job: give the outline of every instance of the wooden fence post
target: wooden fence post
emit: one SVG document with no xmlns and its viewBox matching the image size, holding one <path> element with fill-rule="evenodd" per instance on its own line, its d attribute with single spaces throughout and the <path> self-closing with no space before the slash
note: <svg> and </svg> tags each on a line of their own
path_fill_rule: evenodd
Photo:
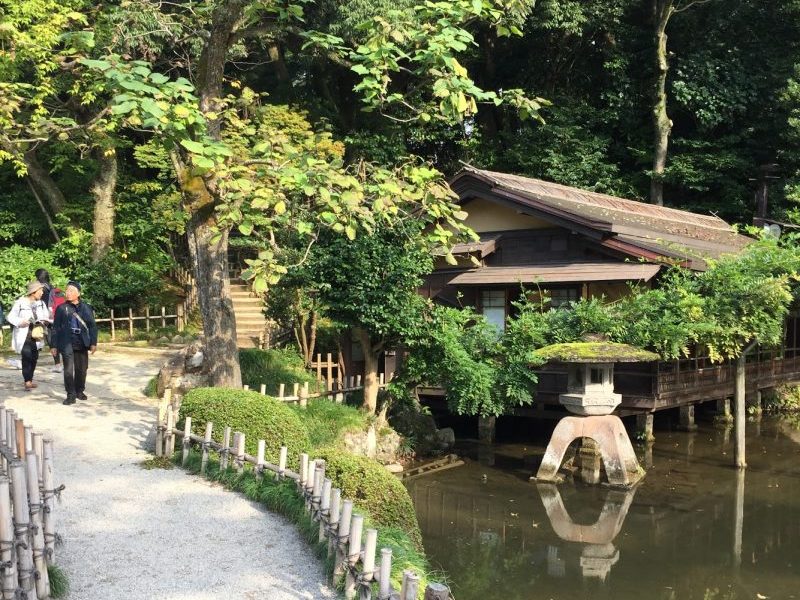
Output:
<svg viewBox="0 0 800 600">
<path fill-rule="evenodd" d="M 318 382 L 321 381 L 322 377 L 322 356 L 319 352 L 317 355 L 316 368 L 316 378 Z"/>
<path fill-rule="evenodd" d="M 49 597 L 50 589 L 45 552 L 45 543 L 42 519 L 42 505 L 38 477 L 39 468 L 35 451 L 31 449 L 26 452 L 26 472 L 27 492 L 30 503 L 31 531 L 30 536 L 33 560 L 36 571 L 35 580 L 35 587 L 38 598 L 43 599 Z"/>
<path fill-rule="evenodd" d="M 40 489 L 43 489 L 43 471 L 44 467 L 43 454 L 43 433 L 33 433 L 33 449 L 36 454 L 38 469 L 38 482 Z"/>
<path fill-rule="evenodd" d="M 260 387 L 260 391 L 261 395 L 266 395 L 266 384 L 261 384 Z"/>
<path fill-rule="evenodd" d="M 234 445 L 236 450 L 236 457 L 235 464 L 237 473 L 242 473 L 244 469 L 245 459 L 245 434 L 240 431 Z"/>
<path fill-rule="evenodd" d="M 201 463 L 201 467 L 200 472 L 205 474 L 209 458 L 210 445 L 212 438 L 213 423 L 209 421 L 206 425 L 202 450 Z"/>
<path fill-rule="evenodd" d="M 224 429 L 223 438 L 223 442 L 222 447 L 220 450 L 220 469 L 223 471 L 227 469 L 228 465 L 228 457 L 230 450 L 231 429 L 228 425 Z"/>
<path fill-rule="evenodd" d="M 391 574 L 392 552 L 391 548 L 383 548 L 381 551 L 381 556 L 379 582 L 379 600 L 389 600 L 391 592 L 391 585 L 390 578 Z"/>
<path fill-rule="evenodd" d="M 2 598 L 13 598 L 18 585 L 14 546 L 16 542 L 14 534 L 14 527 L 12 514 L 11 491 L 10 482 L 7 476 L 0 476 L 0 560 L 5 566 L 0 573 L 0 580 L 3 592 Z"/>
<path fill-rule="evenodd" d="M 22 589 L 29 597 L 35 594 L 35 569 L 33 561 L 33 550 L 29 539 L 30 521 L 30 516 L 25 471 L 25 465 L 20 460 L 16 460 L 10 465 L 13 499 L 13 509 L 19 584 Z"/>
<path fill-rule="evenodd" d="M 165 455 L 171 459 L 174 453 L 175 437 L 173 430 L 175 425 L 174 420 L 174 412 L 171 403 L 167 408 L 166 428 L 165 437 Z"/>
<path fill-rule="evenodd" d="M 404 570 L 400 596 L 401 600 L 416 600 L 418 592 L 419 582 L 419 576 L 411 570 Z"/>
<path fill-rule="evenodd" d="M 361 537 L 363 525 L 363 516 L 358 514 L 353 514 L 350 528 L 349 545 L 348 553 L 346 563 L 346 571 L 344 593 L 346 600 L 355 600 L 357 580 L 355 570 L 357 564 L 360 558 L 361 546 Z"/>
<path fill-rule="evenodd" d="M 332 381 L 333 377 L 333 371 L 332 373 L 333 368 L 332 355 L 331 353 L 327 353 L 326 358 L 326 378 L 328 382 Z"/>
<path fill-rule="evenodd" d="M 55 487 L 53 471 L 53 439 L 43 439 L 43 498 L 44 508 L 43 523 L 45 544 L 49 560 L 53 562 L 56 537 L 54 512 L 55 504 L 55 498 L 57 491 Z M 0 491 L 0 498 L 3 496 Z"/>
<path fill-rule="evenodd" d="M 361 596 L 362 600 L 369 600 L 371 597 L 371 583 L 374 579 L 377 538 L 377 529 L 367 529 L 366 534 L 364 548 L 364 555 L 362 567 L 362 581 Z"/>
<path fill-rule="evenodd" d="M 325 540 L 330 516 L 330 507 L 332 488 L 331 489 L 332 483 L 329 478 L 325 478 L 322 485 L 322 489 L 319 513 L 320 511 L 320 521 L 318 542 L 322 542 Z"/>
<path fill-rule="evenodd" d="M 111 340 L 115 342 L 115 323 L 114 310 L 110 308 L 110 318 Z"/>
<path fill-rule="evenodd" d="M 182 303 L 178 303 L 176 306 L 177 324 L 177 328 L 179 332 L 183 332 L 185 327 L 184 307 Z"/>
<path fill-rule="evenodd" d="M 340 516 L 341 490 L 338 488 L 332 488 L 331 494 L 328 523 L 330 537 L 328 541 L 328 556 L 331 556 L 336 550 L 338 534 L 338 528 L 340 520 Z"/>
<path fill-rule="evenodd" d="M 145 324 L 146 332 L 148 332 L 149 334 L 150 328 L 150 321 L 151 317 L 149 304 L 145 310 Z"/>
<path fill-rule="evenodd" d="M 24 461 L 26 450 L 26 442 L 24 421 L 19 418 L 15 418 L 14 425 L 15 423 L 15 438 L 17 450 L 17 457 Z"/>
<path fill-rule="evenodd" d="M 182 465 L 185 465 L 188 460 L 189 455 L 191 446 L 191 417 L 186 415 L 184 426 L 184 433 L 182 443 Z"/>
<path fill-rule="evenodd" d="M 261 480 L 263 478 L 263 474 L 265 466 L 265 440 L 258 440 L 257 452 L 256 467 L 256 475 L 257 479 Z"/>
<path fill-rule="evenodd" d="M 161 305 L 161 327 L 164 328 L 166 327 L 166 311 L 165 306 Z"/>
<path fill-rule="evenodd" d="M 449 600 L 450 596 L 450 589 L 445 585 L 437 583 L 429 583 L 426 588 L 424 596 L 424 600 Z"/>
<path fill-rule="evenodd" d="M 336 555 L 334 565 L 334 572 L 333 576 L 334 584 L 338 584 L 345 572 L 346 568 L 346 546 L 349 540 L 351 522 L 353 505 L 352 500 L 345 499 L 342 505 L 342 509 L 339 522 L 338 535 L 336 543 Z"/>
<path fill-rule="evenodd" d="M 288 452 L 288 448 L 286 446 L 282 446 L 280 449 L 278 470 L 277 477 L 279 479 L 283 479 L 285 474 L 287 461 Z"/>
<path fill-rule="evenodd" d="M 128 311 L 129 333 L 129 337 L 132 338 L 134 337 L 134 321 L 132 308 L 129 308 Z"/>
<path fill-rule="evenodd" d="M 300 389 L 298 398 L 298 402 L 301 407 L 307 407 L 308 401 L 308 389 L 307 384 Z"/>
</svg>

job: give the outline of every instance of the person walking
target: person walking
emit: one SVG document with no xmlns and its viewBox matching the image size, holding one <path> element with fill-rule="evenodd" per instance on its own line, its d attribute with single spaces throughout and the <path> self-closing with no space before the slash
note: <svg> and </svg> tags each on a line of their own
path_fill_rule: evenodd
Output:
<svg viewBox="0 0 800 600">
<path fill-rule="evenodd" d="M 21 355 L 22 371 L 25 391 L 29 391 L 38 387 L 33 379 L 39 356 L 39 351 L 44 346 L 45 328 L 50 322 L 49 312 L 45 304 L 41 301 L 44 287 L 40 281 L 31 281 L 27 287 L 27 294 L 17 299 L 6 319 L 15 327 L 12 336 L 12 349 Z"/>
<path fill-rule="evenodd" d="M 64 383 L 67 396 L 62 404 L 69 405 L 74 404 L 77 399 L 86 400 L 85 388 L 89 354 L 95 354 L 97 342 L 97 328 L 92 307 L 81 300 L 81 284 L 75 281 L 69 281 L 65 289 L 66 302 L 56 309 L 53 326 L 54 347 L 50 350 L 54 356 L 59 352 L 62 358 Z"/>
<path fill-rule="evenodd" d="M 49 272 L 46 269 L 40 268 L 35 271 L 35 278 L 43 284 L 43 294 L 41 299 L 49 311 L 51 324 L 54 319 L 55 310 L 63 301 L 63 292 L 51 284 Z M 53 357 L 54 365 L 51 370 L 59 373 L 63 371 L 60 358 L 60 353 L 57 352 Z M 51 327 L 48 327 L 45 340 L 52 353 L 53 344 Z"/>
</svg>

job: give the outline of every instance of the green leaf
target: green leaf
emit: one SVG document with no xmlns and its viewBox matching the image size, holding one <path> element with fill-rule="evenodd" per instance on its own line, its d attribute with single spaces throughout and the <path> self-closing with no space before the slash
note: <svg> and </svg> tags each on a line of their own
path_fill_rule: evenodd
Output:
<svg viewBox="0 0 800 600">
<path fill-rule="evenodd" d="M 352 241 L 356 238 L 356 228 L 353 224 L 348 224 L 345 228 L 345 232 L 348 239 Z"/>
<path fill-rule="evenodd" d="M 179 142 L 185 149 L 192 153 L 201 155 L 204 153 L 205 147 L 202 143 L 187 139 L 184 139 Z"/>
<path fill-rule="evenodd" d="M 238 228 L 241 233 L 246 236 L 250 236 L 253 231 L 253 223 L 250 221 L 245 221 L 239 224 Z"/>
</svg>

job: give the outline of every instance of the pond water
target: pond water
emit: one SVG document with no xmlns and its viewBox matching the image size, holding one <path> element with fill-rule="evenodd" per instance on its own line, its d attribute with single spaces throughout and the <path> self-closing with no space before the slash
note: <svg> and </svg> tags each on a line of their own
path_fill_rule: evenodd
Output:
<svg viewBox="0 0 800 600">
<path fill-rule="evenodd" d="M 458 451 L 469 458 L 464 466 L 411 480 L 407 484 L 416 507 L 427 554 L 435 566 L 445 571 L 456 600 L 571 599 L 703 600 L 800 599 L 800 425 L 786 420 L 767 418 L 747 424 L 748 469 L 741 473 L 731 467 L 734 449 L 733 430 L 703 425 L 694 433 L 658 430 L 652 449 L 636 448 L 647 475 L 638 487 L 628 492 L 570 482 L 557 486 L 529 483 L 547 442 L 546 436 L 532 443 L 497 444 L 488 449 L 475 443 L 463 443 Z"/>
</svg>

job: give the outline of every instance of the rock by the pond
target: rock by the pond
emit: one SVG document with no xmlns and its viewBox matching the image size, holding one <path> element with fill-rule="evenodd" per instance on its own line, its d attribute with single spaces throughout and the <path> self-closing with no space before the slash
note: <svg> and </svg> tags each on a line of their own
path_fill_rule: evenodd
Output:
<svg viewBox="0 0 800 600">
<path fill-rule="evenodd" d="M 171 342 L 175 344 L 180 344 L 184 343 L 184 341 L 183 337 L 179 335 L 174 335 L 171 341 Z"/>
<path fill-rule="evenodd" d="M 165 344 L 169 344 L 170 342 L 169 338 L 165 336 L 161 336 L 163 337 L 159 337 L 156 341 L 157 344 L 161 345 Z"/>
<path fill-rule="evenodd" d="M 385 465 L 385 468 L 390 472 L 394 474 L 400 473 L 403 472 L 404 468 L 401 464 L 397 463 L 393 463 Z"/>
<path fill-rule="evenodd" d="M 209 382 L 208 374 L 203 371 L 203 355 L 201 343 L 193 343 L 182 349 L 166 362 L 162 366 L 159 372 L 157 390 L 158 395 L 163 396 L 165 389 L 173 389 L 177 395 L 183 395 L 192 388 L 208 386 Z"/>
<path fill-rule="evenodd" d="M 436 432 L 436 439 L 440 446 L 444 449 L 450 448 L 455 445 L 455 434 L 452 428 L 447 427 L 440 429 Z"/>
</svg>

